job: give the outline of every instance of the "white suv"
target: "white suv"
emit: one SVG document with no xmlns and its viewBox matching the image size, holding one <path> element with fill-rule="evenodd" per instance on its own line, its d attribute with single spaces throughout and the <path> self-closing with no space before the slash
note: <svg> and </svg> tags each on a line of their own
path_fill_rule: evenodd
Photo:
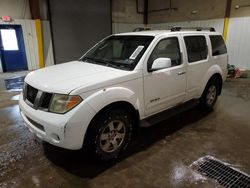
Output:
<svg viewBox="0 0 250 188">
<path fill-rule="evenodd" d="M 42 69 L 29 73 L 25 79 L 24 89 L 19 102 L 21 115 L 26 125 L 37 137 L 54 145 L 65 148 L 75 150 L 83 147 L 103 159 L 111 159 L 117 157 L 127 146 L 131 138 L 132 132 L 137 126 L 158 114 L 183 103 L 197 98 L 204 107 L 212 108 L 221 92 L 223 82 L 226 78 L 227 72 L 227 61 L 228 57 L 226 47 L 221 34 L 211 30 L 206 31 L 201 28 L 194 31 L 177 28 L 170 30 L 146 31 L 118 34 L 109 36 L 98 43 L 78 60 Z"/>
</svg>

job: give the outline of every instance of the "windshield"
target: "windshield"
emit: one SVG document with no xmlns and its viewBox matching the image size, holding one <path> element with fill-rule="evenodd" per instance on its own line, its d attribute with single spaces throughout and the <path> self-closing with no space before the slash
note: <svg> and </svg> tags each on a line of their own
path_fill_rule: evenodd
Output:
<svg viewBox="0 0 250 188">
<path fill-rule="evenodd" d="M 107 66 L 128 70 L 133 70 L 146 50 L 149 45 L 153 39 L 155 37 L 151 36 L 133 36 L 129 35 L 131 36 L 111 36 L 107 38 L 98 44 L 93 48 L 84 56 L 80 60 L 85 61 L 91 63 L 101 64 Z"/>
</svg>

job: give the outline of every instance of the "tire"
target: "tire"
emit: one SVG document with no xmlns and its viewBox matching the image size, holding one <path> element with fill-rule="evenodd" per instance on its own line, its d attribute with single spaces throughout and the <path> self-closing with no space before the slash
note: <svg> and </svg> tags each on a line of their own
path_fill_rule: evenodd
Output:
<svg viewBox="0 0 250 188">
<path fill-rule="evenodd" d="M 201 98 L 200 99 L 200 103 L 202 107 L 208 109 L 212 109 L 217 100 L 218 95 L 219 91 L 219 84 L 217 80 L 215 79 L 213 79 L 208 82 L 204 91 Z"/>
<path fill-rule="evenodd" d="M 132 120 L 131 116 L 126 110 L 120 109 L 114 108 L 116 109 L 108 109 L 104 112 L 97 116 L 91 124 L 87 133 L 86 144 L 87 149 L 94 157 L 98 159 L 107 161 L 108 160 L 116 159 L 122 152 L 126 150 L 132 136 Z"/>
</svg>

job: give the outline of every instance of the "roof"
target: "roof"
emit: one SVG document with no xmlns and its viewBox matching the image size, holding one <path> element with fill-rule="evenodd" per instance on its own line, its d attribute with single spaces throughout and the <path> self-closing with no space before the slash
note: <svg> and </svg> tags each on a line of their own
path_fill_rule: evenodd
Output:
<svg viewBox="0 0 250 188">
<path fill-rule="evenodd" d="M 133 32 L 120 33 L 116 35 L 136 35 L 151 36 L 155 36 L 161 34 L 165 34 L 163 33 L 169 32 L 170 34 L 170 30 L 151 30 L 147 31 L 143 31 Z"/>
<path fill-rule="evenodd" d="M 155 36 L 168 33 L 183 34 L 217 34 L 221 35 L 222 34 L 218 32 L 204 31 L 189 31 L 185 30 L 181 31 L 162 30 L 148 30 L 146 31 L 130 32 L 115 34 L 116 35 L 121 35 L 119 36 L 125 35 L 129 35 L 150 36 Z"/>
</svg>

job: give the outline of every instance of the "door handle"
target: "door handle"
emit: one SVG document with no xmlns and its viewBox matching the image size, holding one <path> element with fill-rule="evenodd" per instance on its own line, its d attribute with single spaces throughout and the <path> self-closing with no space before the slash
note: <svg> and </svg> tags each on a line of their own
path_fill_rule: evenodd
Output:
<svg viewBox="0 0 250 188">
<path fill-rule="evenodd" d="M 179 74 L 177 75 L 182 75 L 186 73 L 186 71 L 182 71 L 177 73 Z"/>
</svg>

